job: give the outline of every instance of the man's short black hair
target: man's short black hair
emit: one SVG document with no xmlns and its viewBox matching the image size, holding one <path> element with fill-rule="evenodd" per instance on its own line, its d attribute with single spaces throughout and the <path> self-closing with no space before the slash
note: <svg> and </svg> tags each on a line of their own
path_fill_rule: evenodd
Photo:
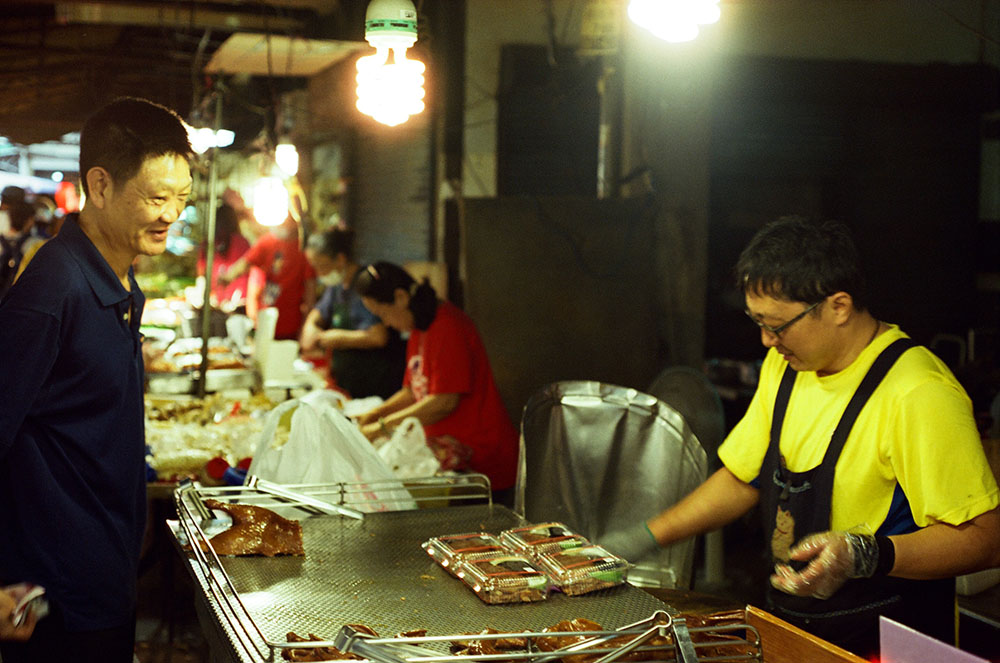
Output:
<svg viewBox="0 0 1000 663">
<path fill-rule="evenodd" d="M 815 303 L 834 293 L 842 291 L 851 295 L 856 309 L 865 310 L 867 297 L 865 279 L 858 251 L 847 226 L 840 222 L 829 220 L 816 221 L 799 216 L 785 216 L 764 226 L 752 239 L 741 254 L 735 269 L 738 287 L 743 291 L 784 300 Z"/>
<path fill-rule="evenodd" d="M 85 195 L 89 195 L 87 172 L 94 167 L 101 167 L 108 171 L 115 182 L 126 182 L 137 174 L 144 162 L 148 159 L 170 154 L 176 154 L 190 160 L 193 154 L 184 122 L 177 113 L 163 106 L 141 98 L 124 97 L 111 102 L 88 119 L 80 134 L 80 171 L 82 188 Z"/>
</svg>

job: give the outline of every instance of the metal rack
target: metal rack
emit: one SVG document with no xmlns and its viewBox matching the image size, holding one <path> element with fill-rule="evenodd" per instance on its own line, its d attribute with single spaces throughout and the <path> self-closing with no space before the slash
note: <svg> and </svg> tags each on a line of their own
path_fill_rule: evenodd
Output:
<svg viewBox="0 0 1000 663">
<path fill-rule="evenodd" d="M 332 644 L 339 650 L 363 656 L 374 663 L 442 663 L 456 661 L 526 661 L 532 663 L 546 663 L 564 661 L 585 661 L 589 663 L 609 663 L 631 655 L 642 655 L 641 660 L 665 660 L 680 663 L 700 663 L 730 661 L 762 661 L 759 632 L 745 624 L 720 625 L 708 627 L 688 627 L 685 618 L 671 615 L 665 611 L 656 611 L 648 618 L 613 631 L 558 631 L 462 635 L 454 636 L 378 638 L 365 634 L 352 625 L 345 625 Z M 486 639 L 524 640 L 524 648 L 514 651 L 508 650 L 498 654 L 463 655 L 457 654 L 441 655 L 428 645 L 445 643 L 453 647 Z M 557 649 L 538 648 L 538 640 L 569 636 L 577 641 Z M 315 642 L 311 646 L 330 646 L 326 643 Z"/>
<path fill-rule="evenodd" d="M 488 479 L 475 474 L 456 477 L 370 483 L 281 486 L 253 480 L 240 487 L 205 487 L 186 482 L 175 491 L 178 520 L 174 529 L 206 614 L 221 635 L 230 658 L 241 663 L 276 662 L 286 650 L 340 645 L 380 663 L 429 663 L 466 658 L 482 661 L 555 661 L 562 655 L 539 651 L 532 643 L 521 652 L 457 657 L 449 652 L 448 644 L 495 637 L 468 633 L 488 626 L 534 643 L 544 630 L 564 619 L 579 617 L 594 621 L 614 630 L 571 634 L 586 639 L 569 663 L 609 663 L 633 649 L 665 652 L 662 659 L 689 662 L 761 660 L 759 636 L 746 624 L 705 629 L 688 628 L 674 610 L 640 589 L 628 585 L 577 597 L 558 595 L 537 604 L 490 606 L 483 603 L 459 581 L 447 575 L 418 546 L 424 539 L 444 533 L 479 530 L 496 532 L 525 522 L 508 508 L 491 503 Z M 208 543 L 214 514 L 204 511 L 203 499 L 261 505 L 301 522 L 306 556 L 267 558 L 219 557 Z M 419 638 L 374 639 L 345 630 L 344 624 L 364 624 L 383 634 L 426 628 L 431 635 Z M 733 656 L 696 658 L 711 645 L 721 646 L 733 645 Z M 676 647 L 651 647 L 646 641 L 669 630 Z M 304 636 L 315 633 L 338 640 L 299 642 L 289 639 L 289 631 Z M 609 637 L 633 636 L 627 644 L 606 645 Z M 732 641 L 722 631 L 746 634 Z M 372 501 L 375 495 L 389 500 Z"/>
</svg>

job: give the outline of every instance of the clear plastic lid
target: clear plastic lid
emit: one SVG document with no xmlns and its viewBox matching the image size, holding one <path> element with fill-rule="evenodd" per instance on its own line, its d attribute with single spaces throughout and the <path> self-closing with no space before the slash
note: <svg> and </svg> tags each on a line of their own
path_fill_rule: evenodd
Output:
<svg viewBox="0 0 1000 663">
<path fill-rule="evenodd" d="M 548 598 L 550 579 L 527 556 L 518 554 L 503 554 L 481 559 L 460 561 L 458 576 L 486 603 L 508 603 L 538 601 Z"/>
<path fill-rule="evenodd" d="M 479 559 L 509 552 L 497 536 L 483 532 L 446 535 L 432 538 L 422 544 L 422 548 L 436 561 L 449 572 L 456 573 L 458 560 L 467 559 Z"/>
<path fill-rule="evenodd" d="M 589 541 L 584 537 L 575 533 L 560 522 L 549 522 L 534 525 L 530 525 L 506 530 L 501 533 L 500 538 L 503 543 L 514 550 L 533 557 L 543 554 L 553 553 L 568 549 L 581 547 L 589 545 Z"/>
<path fill-rule="evenodd" d="M 596 545 L 589 545 L 583 547 L 568 549 L 556 553 L 541 555 L 538 559 L 538 566 L 550 576 L 564 593 L 571 595 L 577 595 L 622 584 L 626 579 L 629 566 L 627 561 Z"/>
</svg>

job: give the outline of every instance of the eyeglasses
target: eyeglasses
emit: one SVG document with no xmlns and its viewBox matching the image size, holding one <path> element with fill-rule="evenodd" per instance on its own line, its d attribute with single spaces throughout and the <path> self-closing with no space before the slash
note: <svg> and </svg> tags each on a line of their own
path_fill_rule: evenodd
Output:
<svg viewBox="0 0 1000 663">
<path fill-rule="evenodd" d="M 792 325 L 801 319 L 814 309 L 825 300 L 821 300 L 809 306 L 797 315 L 784 323 L 774 327 L 768 325 L 754 318 L 750 311 L 745 310 L 746 315 L 759 327 L 776 336 L 779 336 Z"/>
</svg>

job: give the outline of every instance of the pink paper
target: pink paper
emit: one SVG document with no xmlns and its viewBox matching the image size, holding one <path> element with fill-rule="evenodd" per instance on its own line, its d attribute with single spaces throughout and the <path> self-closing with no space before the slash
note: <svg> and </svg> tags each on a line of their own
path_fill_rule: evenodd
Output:
<svg viewBox="0 0 1000 663">
<path fill-rule="evenodd" d="M 937 663 L 990 663 L 987 660 L 961 650 L 883 616 L 880 616 L 880 653 L 881 663 L 926 663 L 930 661 Z"/>
</svg>

